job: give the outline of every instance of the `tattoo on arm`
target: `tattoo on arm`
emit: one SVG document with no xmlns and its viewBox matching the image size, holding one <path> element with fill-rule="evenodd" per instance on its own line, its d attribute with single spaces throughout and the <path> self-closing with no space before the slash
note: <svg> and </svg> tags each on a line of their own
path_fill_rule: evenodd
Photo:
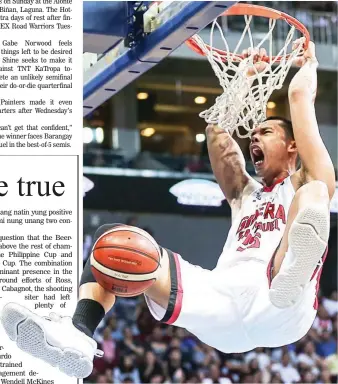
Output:
<svg viewBox="0 0 338 384">
<path fill-rule="evenodd" d="M 242 194 L 245 187 L 248 183 L 250 178 L 245 169 L 245 160 L 240 148 L 234 139 L 226 132 L 215 126 L 207 126 L 207 133 L 209 156 L 212 168 L 217 181 L 231 206 L 234 204 L 234 200 L 237 200 Z"/>
</svg>

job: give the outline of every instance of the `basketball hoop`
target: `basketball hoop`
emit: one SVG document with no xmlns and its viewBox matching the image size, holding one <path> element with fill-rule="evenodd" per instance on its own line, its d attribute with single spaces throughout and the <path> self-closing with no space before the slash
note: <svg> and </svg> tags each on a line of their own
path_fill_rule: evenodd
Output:
<svg viewBox="0 0 338 384">
<path fill-rule="evenodd" d="M 245 28 L 234 50 L 231 52 L 223 31 L 216 18 L 211 26 L 210 37 L 210 44 L 206 44 L 199 35 L 195 35 L 186 42 L 189 48 L 208 59 L 223 89 L 223 94 L 216 98 L 215 104 L 210 108 L 199 115 L 209 124 L 217 124 L 231 134 L 236 131 L 238 137 L 248 137 L 255 126 L 266 119 L 266 105 L 273 91 L 282 87 L 284 81 L 295 58 L 302 55 L 309 44 L 310 36 L 305 26 L 296 19 L 282 12 L 266 7 L 249 4 L 235 4 L 220 16 L 244 16 Z M 253 17 L 263 17 L 269 19 L 268 30 L 260 41 L 254 44 L 254 37 L 251 31 L 250 26 Z M 251 49 L 264 47 L 267 51 L 267 56 L 261 59 L 268 64 L 264 70 L 259 73 L 254 66 L 254 55 L 244 56 L 239 52 L 250 47 Z M 276 44 L 273 33 L 278 19 L 285 22 L 291 27 L 282 48 L 275 54 Z M 213 46 L 215 30 L 218 31 L 225 46 L 225 50 L 218 49 Z M 300 32 L 303 43 L 292 49 L 294 37 L 296 31 Z M 248 77 L 246 71 L 250 68 L 256 72 L 253 76 Z M 246 133 L 242 134 L 239 130 L 240 126 L 246 129 Z"/>
</svg>

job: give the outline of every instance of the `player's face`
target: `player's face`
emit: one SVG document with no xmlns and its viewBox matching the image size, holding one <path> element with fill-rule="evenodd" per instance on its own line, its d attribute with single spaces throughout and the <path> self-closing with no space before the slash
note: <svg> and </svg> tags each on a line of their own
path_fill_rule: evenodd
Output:
<svg viewBox="0 0 338 384">
<path fill-rule="evenodd" d="M 287 168 L 289 157 L 289 153 L 288 149 L 291 141 L 286 138 L 284 129 L 280 126 L 278 120 L 271 120 L 264 122 L 255 128 L 251 136 L 250 151 L 251 158 L 258 176 L 265 178 L 275 178 L 279 173 Z"/>
</svg>

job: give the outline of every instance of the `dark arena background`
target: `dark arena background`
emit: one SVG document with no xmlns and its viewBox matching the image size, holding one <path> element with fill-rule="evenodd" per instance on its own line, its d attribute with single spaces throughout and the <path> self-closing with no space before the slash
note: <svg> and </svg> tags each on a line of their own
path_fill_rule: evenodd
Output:
<svg viewBox="0 0 338 384">
<path fill-rule="evenodd" d="M 227 202 L 219 197 L 208 158 L 205 137 L 205 123 L 197 114 L 212 105 L 221 90 L 208 62 L 182 46 L 155 67 L 140 77 L 84 118 L 83 124 L 84 144 L 84 175 L 94 182 L 94 188 L 84 197 L 84 262 L 89 256 L 95 231 L 100 225 L 108 223 L 125 223 L 138 226 L 146 230 L 163 246 L 175 251 L 192 263 L 210 269 L 214 268 L 227 236 L 231 223 L 230 210 Z M 321 280 L 318 315 L 309 333 L 297 343 L 275 349 L 260 348 L 243 354 L 223 354 L 204 344 L 185 330 L 158 323 L 152 318 L 142 297 L 126 299 L 118 298 L 115 306 L 96 331 L 95 337 L 104 354 L 103 359 L 95 359 L 93 374 L 84 381 L 90 383 L 316 383 L 337 383 L 338 372 L 337 333 L 338 296 L 337 291 L 337 223 L 338 197 L 337 192 L 331 208 L 331 231 L 328 254 Z M 337 161 L 337 34 L 338 25 L 337 2 L 258 2 L 296 16 L 308 28 L 317 48 L 319 62 L 316 110 L 321 135 L 336 167 Z M 267 106 L 267 114 L 290 118 L 287 95 L 288 84 L 296 71 L 292 67 L 282 89 L 273 93 Z M 247 159 L 247 170 L 254 176 L 254 171 L 248 155 L 248 140 L 237 140 Z M 236 36 L 243 28 L 243 24 L 225 24 L 227 37 Z M 261 26 L 258 22 L 252 32 L 259 33 Z M 208 34 L 208 27 L 201 32 Z"/>
</svg>

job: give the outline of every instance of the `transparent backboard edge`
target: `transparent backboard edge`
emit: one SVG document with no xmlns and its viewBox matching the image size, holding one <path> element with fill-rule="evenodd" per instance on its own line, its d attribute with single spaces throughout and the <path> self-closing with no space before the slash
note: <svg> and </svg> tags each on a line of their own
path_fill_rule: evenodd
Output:
<svg viewBox="0 0 338 384">
<path fill-rule="evenodd" d="M 105 101 L 131 82 L 157 64 L 166 57 L 183 43 L 190 37 L 202 29 L 221 14 L 236 1 L 222 1 L 218 2 L 198 1 L 192 2 L 185 2 L 185 6 L 180 12 L 169 19 L 148 35 L 137 45 L 133 48 L 129 49 L 113 61 L 112 58 L 113 53 L 108 53 L 104 58 L 106 62 L 100 60 L 90 68 L 89 72 L 85 75 L 85 80 L 83 93 L 84 103 L 84 116 L 89 114 Z M 119 80 L 116 87 L 113 81 L 118 75 Z M 169 15 L 171 5 L 165 8 Z"/>
</svg>

